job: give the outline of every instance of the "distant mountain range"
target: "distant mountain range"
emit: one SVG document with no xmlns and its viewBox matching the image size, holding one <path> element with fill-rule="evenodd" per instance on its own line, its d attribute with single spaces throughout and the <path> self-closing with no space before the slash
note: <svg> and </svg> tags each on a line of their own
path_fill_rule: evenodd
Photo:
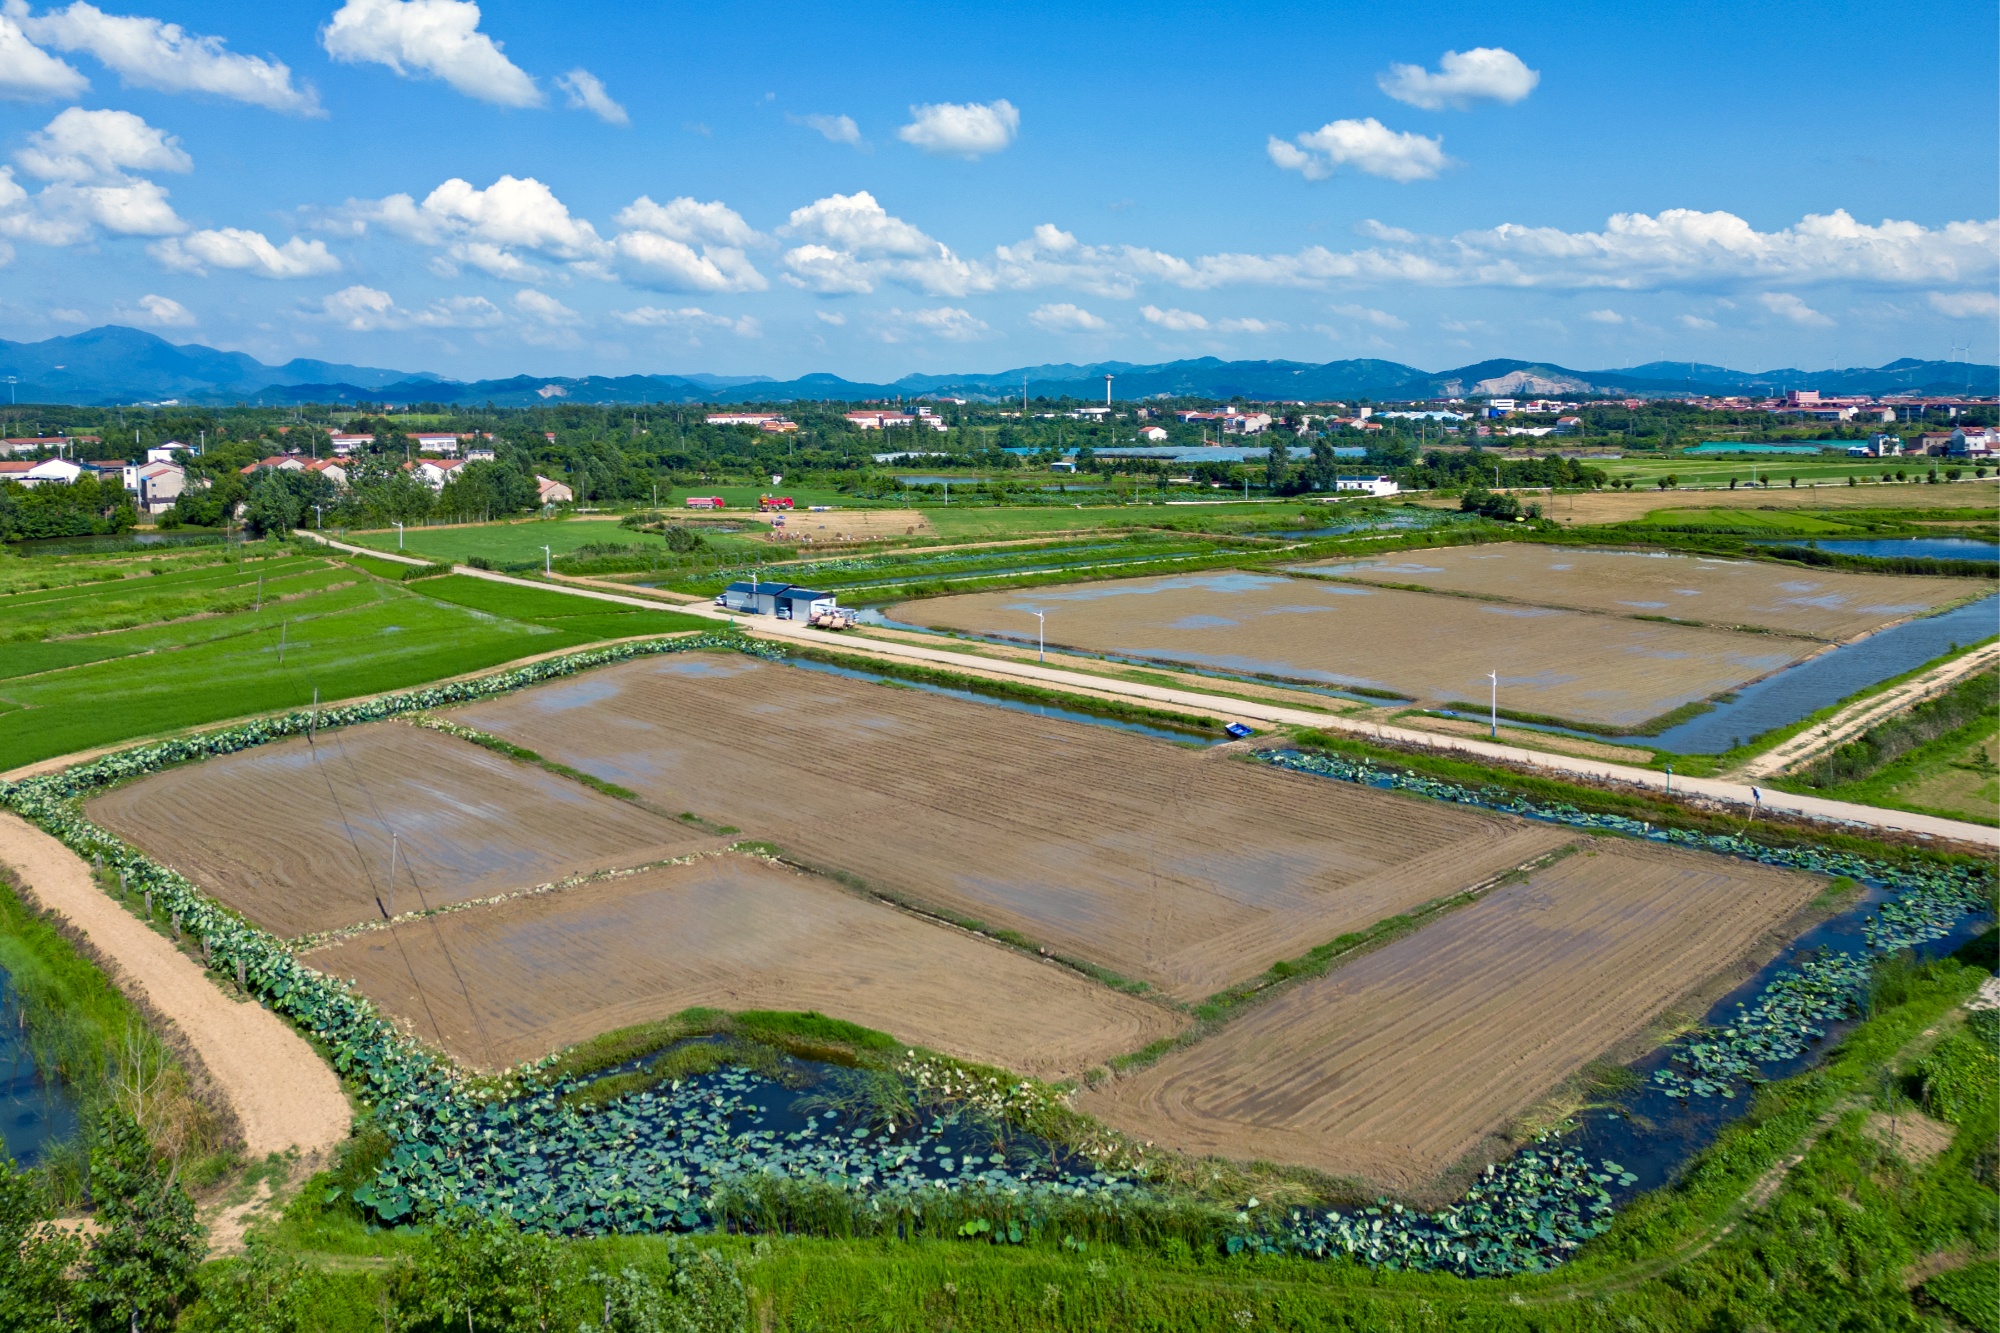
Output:
<svg viewBox="0 0 2000 1333">
<path fill-rule="evenodd" d="M 299 358 L 277 366 L 195 344 L 177 345 L 142 330 L 107 325 L 87 332 L 28 344 L 0 341 L 0 376 L 13 378 L 13 398 L 20 402 L 114 405 L 174 400 L 201 405 L 384 402 L 524 406 L 560 401 L 600 404 L 683 403 L 743 404 L 951 396 L 991 402 L 1015 398 L 1025 385 L 1032 396 L 1101 399 L 1110 374 L 1116 398 L 1128 400 L 1164 395 L 1271 400 L 1409 399 L 1468 396 L 1766 394 L 1800 387 L 1837 395 L 1909 391 L 1935 395 L 2000 393 L 2000 366 L 1904 359 L 1876 368 L 1748 373 L 1699 363 L 1654 362 L 1621 370 L 1574 370 L 1549 363 L 1498 359 L 1434 373 L 1392 361 L 1364 359 L 1329 362 L 1186 360 L 1149 365 L 1121 362 L 1040 365 L 987 374 L 909 375 L 890 383 L 853 382 L 825 373 L 790 380 L 701 374 L 607 377 L 519 377 L 464 382 L 433 375 Z"/>
</svg>

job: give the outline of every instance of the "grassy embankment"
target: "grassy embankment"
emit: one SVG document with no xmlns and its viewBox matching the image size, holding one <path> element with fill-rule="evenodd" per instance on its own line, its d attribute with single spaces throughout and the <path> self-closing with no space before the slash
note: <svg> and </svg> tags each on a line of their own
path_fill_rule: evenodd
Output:
<svg viewBox="0 0 2000 1333">
<path fill-rule="evenodd" d="M 1875 727 L 1854 740 L 1817 759 L 1797 776 L 1773 780 L 1773 786 L 1835 798 L 1988 824 L 2000 824 L 2000 675 L 1990 670 L 1965 679 L 1945 693 Z"/>
<path fill-rule="evenodd" d="M 198 572 L 149 578 L 136 603 L 130 579 L 0 598 L 0 752 L 13 765 L 126 740 L 283 708 L 356 697 L 476 671 L 511 660 L 613 638 L 708 628 L 692 618 L 453 576 L 413 582 L 392 581 L 351 563 L 304 557 L 272 543 L 264 560 L 246 558 L 236 580 Z M 254 590 L 260 564 L 266 577 L 261 605 Z M 125 627 L 94 632 L 93 626 L 118 623 Z"/>
</svg>

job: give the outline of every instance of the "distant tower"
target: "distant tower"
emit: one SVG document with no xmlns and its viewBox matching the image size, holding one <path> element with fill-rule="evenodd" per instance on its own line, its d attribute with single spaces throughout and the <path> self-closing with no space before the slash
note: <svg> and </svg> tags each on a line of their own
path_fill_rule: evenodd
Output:
<svg viewBox="0 0 2000 1333">
<path fill-rule="evenodd" d="M 1108 409 L 1111 405 L 1112 400 L 1111 391 L 1111 387 L 1114 376 L 1110 374 L 1105 374 L 1104 378 L 1106 386 L 1106 395 L 1105 404 Z"/>
</svg>

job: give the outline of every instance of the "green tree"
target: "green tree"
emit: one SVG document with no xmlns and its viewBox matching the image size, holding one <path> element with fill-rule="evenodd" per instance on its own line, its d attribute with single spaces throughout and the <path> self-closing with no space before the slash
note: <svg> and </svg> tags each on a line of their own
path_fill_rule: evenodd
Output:
<svg viewBox="0 0 2000 1333">
<path fill-rule="evenodd" d="M 1265 469 L 1265 484 L 1272 494 L 1284 493 L 1289 470 L 1289 448 L 1285 443 L 1274 441 L 1268 446 Z"/>
<path fill-rule="evenodd" d="M 74 1292 L 66 1274 L 82 1254 L 82 1242 L 69 1233 L 49 1229 L 45 1192 L 35 1178 L 18 1170 L 10 1158 L 0 1157 L 0 1333 L 35 1333 L 74 1328 Z"/>
<path fill-rule="evenodd" d="M 121 1109 L 107 1108 L 98 1120 L 90 1158 L 91 1190 L 102 1229 L 91 1250 L 82 1283 L 92 1328 L 108 1333 L 136 1333 L 173 1328 L 181 1309 L 195 1293 L 195 1274 L 205 1250 L 193 1203 L 171 1171 L 163 1171 L 141 1126 Z"/>
</svg>

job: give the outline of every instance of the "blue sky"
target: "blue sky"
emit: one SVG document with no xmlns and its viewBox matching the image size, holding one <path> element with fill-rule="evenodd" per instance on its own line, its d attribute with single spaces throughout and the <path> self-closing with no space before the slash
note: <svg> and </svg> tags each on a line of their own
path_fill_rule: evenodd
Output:
<svg viewBox="0 0 2000 1333">
<path fill-rule="evenodd" d="M 45 7 L 7 0 L 0 12 L 0 297 L 10 339 L 33 339 L 116 321 L 277 361 L 301 355 L 458 375 L 833 372 L 856 378 L 1097 359 L 1384 357 L 1433 369 L 1506 355 L 1592 368 L 1683 358 L 1748 368 L 1876 364 L 1899 356 L 2000 358 L 2000 146 L 1993 61 L 2000 21 L 1991 2 L 1923 5 L 1089 6 L 546 4 L 417 0 Z"/>
</svg>

